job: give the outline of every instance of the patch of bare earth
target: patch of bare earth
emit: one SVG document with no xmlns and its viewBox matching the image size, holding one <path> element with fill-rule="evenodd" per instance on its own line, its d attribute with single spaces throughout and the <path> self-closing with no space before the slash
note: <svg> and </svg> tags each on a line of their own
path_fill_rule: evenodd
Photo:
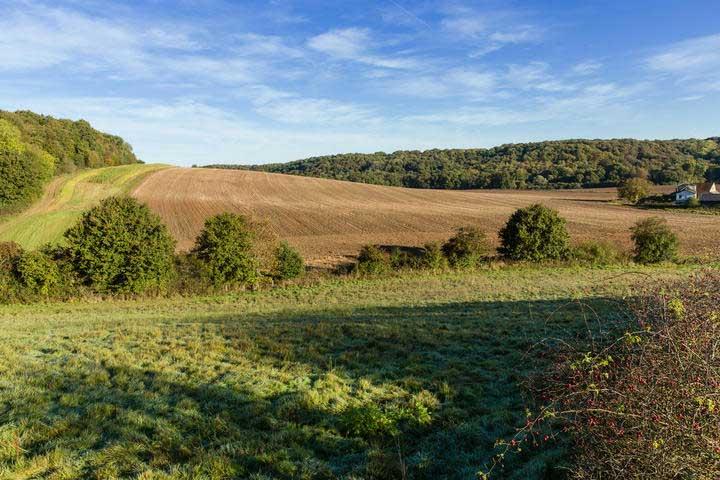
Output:
<svg viewBox="0 0 720 480">
<path fill-rule="evenodd" d="M 540 191 L 478 190 L 470 191 L 426 190 L 378 186 L 331 180 L 250 171 L 172 168 L 152 173 L 133 191 L 133 196 L 146 203 L 162 217 L 177 240 L 179 250 L 189 250 L 207 217 L 225 211 L 237 212 L 268 221 L 275 233 L 299 249 L 312 265 L 332 265 L 354 255 L 364 243 L 377 243 L 387 245 L 418 245 L 431 240 L 445 240 L 456 227 L 470 224 L 479 225 L 492 239 L 514 210 L 533 203 L 541 203 L 558 210 L 567 220 L 573 240 L 604 239 L 630 247 L 629 229 L 638 219 L 656 215 L 665 217 L 680 237 L 685 253 L 706 254 L 718 250 L 714 237 L 720 217 L 690 214 L 682 212 L 648 211 L 610 203 L 616 196 L 615 189 Z"/>
</svg>

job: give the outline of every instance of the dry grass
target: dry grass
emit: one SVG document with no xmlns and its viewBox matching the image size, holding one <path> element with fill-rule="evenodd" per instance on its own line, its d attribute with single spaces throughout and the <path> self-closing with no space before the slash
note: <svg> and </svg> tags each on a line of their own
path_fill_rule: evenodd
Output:
<svg viewBox="0 0 720 480">
<path fill-rule="evenodd" d="M 364 243 L 377 243 L 391 245 L 420 245 L 426 241 L 446 239 L 456 227 L 471 224 L 480 225 L 494 241 L 495 234 L 515 209 L 540 202 L 558 210 L 566 218 L 574 241 L 601 239 L 616 242 L 629 250 L 630 244 L 629 229 L 637 220 L 655 215 L 663 216 L 678 234 L 686 254 L 711 254 L 717 252 L 717 245 L 709 231 L 717 221 L 716 217 L 668 211 L 647 211 L 614 203 L 615 189 L 544 191 L 446 191 L 397 188 L 259 172 L 203 169 L 167 169 L 150 176 L 132 193 L 161 215 L 178 241 L 179 249 L 188 249 L 208 216 L 225 211 L 249 214 L 268 221 L 275 233 L 297 247 L 312 264 L 335 264 L 356 253 Z"/>
</svg>

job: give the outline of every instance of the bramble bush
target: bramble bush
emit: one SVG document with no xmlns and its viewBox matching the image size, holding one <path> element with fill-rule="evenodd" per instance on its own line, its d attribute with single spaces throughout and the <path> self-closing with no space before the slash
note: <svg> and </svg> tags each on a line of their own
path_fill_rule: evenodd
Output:
<svg viewBox="0 0 720 480">
<path fill-rule="evenodd" d="M 629 479 L 715 479 L 720 478 L 720 301 L 720 273 L 710 270 L 679 281 L 673 280 L 640 287 L 628 306 L 631 321 L 614 325 L 575 343 L 555 342 L 555 366 L 535 380 L 532 389 L 542 407 L 535 413 L 528 413 L 526 424 L 506 446 L 498 461 L 507 454 L 531 442 L 571 439 L 573 455 L 569 478 L 587 480 L 616 478 Z"/>
<path fill-rule="evenodd" d="M 150 291 L 160 292 L 165 290 L 174 273 L 173 266 L 174 241 L 158 216 L 151 212 L 148 207 L 131 198 L 123 197 L 111 197 L 104 200 L 97 206 L 84 213 L 80 221 L 65 233 L 69 254 L 74 270 L 84 284 L 101 293 L 116 293 L 139 294 Z"/>
<path fill-rule="evenodd" d="M 203 263 L 206 269 L 208 277 L 215 287 L 235 285 L 254 285 L 258 281 L 260 276 L 258 260 L 253 252 L 253 245 L 254 235 L 250 225 L 245 217 L 231 213 L 222 213 L 206 220 L 204 227 L 197 239 L 193 252 Z"/>
<path fill-rule="evenodd" d="M 569 252 L 569 236 L 566 229 L 566 221 L 555 211 L 538 203 L 518 210 L 510 218 L 499 234 L 501 242 L 499 253 L 505 257 L 514 260 L 537 261 L 565 259 Z"/>
<path fill-rule="evenodd" d="M 275 259 L 274 276 L 282 281 L 299 277 L 305 272 L 305 266 L 303 258 L 297 250 L 293 248 L 286 242 L 281 242 L 277 248 L 275 254 Z"/>
<path fill-rule="evenodd" d="M 658 217 L 652 217 L 637 222 L 631 229 L 632 234 L 631 237 L 635 245 L 634 252 L 635 261 L 645 264 L 658 263 L 664 261 L 671 261 L 675 259 L 677 255 L 679 242 L 677 237 L 667 224 L 666 220 Z"/>
<path fill-rule="evenodd" d="M 471 226 L 467 227 L 462 227 L 457 230 L 454 236 L 449 239 L 443 244 L 442 249 L 443 253 L 452 267 L 469 268 L 476 267 L 483 261 L 490 251 L 490 246 L 484 233 L 476 227 Z"/>
</svg>

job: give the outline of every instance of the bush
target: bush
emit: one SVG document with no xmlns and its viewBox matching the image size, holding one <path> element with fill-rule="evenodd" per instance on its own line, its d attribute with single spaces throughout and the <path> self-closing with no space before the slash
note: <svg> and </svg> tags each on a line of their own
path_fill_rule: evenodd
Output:
<svg viewBox="0 0 720 480">
<path fill-rule="evenodd" d="M 569 250 L 568 244 L 569 236 L 565 227 L 566 222 L 556 211 L 539 204 L 535 204 L 528 207 L 517 210 L 510 218 L 507 223 L 500 231 L 501 246 L 498 250 L 501 255 L 513 260 L 520 260 L 539 261 L 553 259 L 561 259 L 567 257 Z"/>
<path fill-rule="evenodd" d="M 447 268 L 448 262 L 439 243 L 435 242 L 425 243 L 424 248 L 419 260 L 419 265 L 423 268 L 434 270 L 441 270 Z"/>
<path fill-rule="evenodd" d="M 45 253 L 38 251 L 23 253 L 17 260 L 15 268 L 21 285 L 31 293 L 47 296 L 55 292 L 61 282 L 60 270 L 55 262 L 48 256 Z"/>
<path fill-rule="evenodd" d="M 689 199 L 688 200 L 685 205 L 689 208 L 696 208 L 702 206 L 700 201 L 697 197 L 693 197 Z"/>
<path fill-rule="evenodd" d="M 628 201 L 634 204 L 638 203 L 643 198 L 649 195 L 652 184 L 644 178 L 630 178 L 621 184 L 618 188 L 619 197 Z"/>
<path fill-rule="evenodd" d="M 674 260 L 676 257 L 679 243 L 677 237 L 668 226 L 666 220 L 658 217 L 652 217 L 647 219 L 638 221 L 631 229 L 632 234 L 631 238 L 635 244 L 635 260 L 639 263 L 648 264 Z"/>
<path fill-rule="evenodd" d="M 84 213 L 80 221 L 65 233 L 68 244 L 68 251 L 75 271 L 83 282 L 98 292 L 125 293 L 139 294 L 150 290 L 163 291 L 173 275 L 173 261 L 174 241 L 158 216 L 152 213 L 148 207 L 131 198 L 112 197 L 102 201 L 99 205 Z"/>
<path fill-rule="evenodd" d="M 274 269 L 275 277 L 282 280 L 292 279 L 300 276 L 305 272 L 305 267 L 303 259 L 299 252 L 293 248 L 286 242 L 282 242 L 278 247 L 275 254 L 276 264 Z"/>
<path fill-rule="evenodd" d="M 15 242 L 0 242 L 0 271 L 9 272 L 13 271 L 16 262 L 23 252 L 22 248 Z"/>
<path fill-rule="evenodd" d="M 583 346 L 578 353 L 568 353 L 545 382 L 551 386 L 542 392 L 554 399 L 543 418 L 563 418 L 565 430 L 574 434 L 575 469 L 571 478 L 584 479 L 622 478 L 627 479 L 720 479 L 720 400 L 717 395 L 720 384 L 720 358 L 717 354 L 720 335 L 720 273 L 707 272 L 679 282 L 655 285 L 640 292 L 630 307 L 637 323 L 618 340 L 605 338 L 593 351 Z"/>
<path fill-rule="evenodd" d="M 572 259 L 578 263 L 595 266 L 605 266 L 620 263 L 625 260 L 625 255 L 612 243 L 604 241 L 586 241 L 575 246 L 571 252 Z"/>
<path fill-rule="evenodd" d="M 246 218 L 240 215 L 229 213 L 222 213 L 206 220 L 205 225 L 197 239 L 193 252 L 205 265 L 210 280 L 215 287 L 234 284 L 239 285 L 253 285 L 259 280 L 258 261 L 253 252 L 253 246 L 254 234 Z"/>
<path fill-rule="evenodd" d="M 474 267 L 480 264 L 490 251 L 490 246 L 484 233 L 477 228 L 472 227 L 463 227 L 457 230 L 456 234 L 452 237 L 442 246 L 442 250 L 451 265 L 455 267 Z"/>
<path fill-rule="evenodd" d="M 391 270 L 390 260 L 387 254 L 374 245 L 365 245 L 360 251 L 358 257 L 358 263 L 356 267 L 357 272 L 363 275 L 377 275 L 386 273 Z"/>
</svg>

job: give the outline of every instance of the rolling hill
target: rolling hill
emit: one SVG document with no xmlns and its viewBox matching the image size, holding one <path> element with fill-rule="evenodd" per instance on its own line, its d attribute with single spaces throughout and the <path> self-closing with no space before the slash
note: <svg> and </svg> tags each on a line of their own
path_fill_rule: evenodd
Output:
<svg viewBox="0 0 720 480">
<path fill-rule="evenodd" d="M 0 241 L 15 241 L 25 248 L 35 248 L 47 243 L 61 242 L 63 233 L 78 219 L 83 211 L 88 209 L 104 198 L 114 195 L 129 194 L 144 176 L 167 167 L 160 165 L 150 165 L 136 164 L 123 166 L 86 170 L 73 174 L 66 174 L 53 179 L 47 187 L 42 198 L 23 212 L 10 216 L 0 217 Z"/>
<path fill-rule="evenodd" d="M 494 241 L 496 233 L 515 209 L 538 202 L 557 209 L 566 218 L 574 241 L 600 238 L 615 241 L 630 248 L 629 227 L 640 218 L 656 215 L 664 216 L 678 233 L 686 253 L 717 253 L 717 246 L 709 232 L 717 223 L 718 216 L 645 210 L 620 205 L 610 202 L 617 196 L 614 189 L 519 191 L 486 190 L 466 191 L 425 190 L 391 187 L 252 171 L 172 168 L 160 165 L 131 165 L 86 171 L 57 178 L 51 183 L 42 199 L 26 211 L 0 222 L 0 240 L 13 240 L 28 248 L 62 240 L 62 234 L 79 216 L 81 212 L 109 195 L 129 194 L 148 204 L 164 221 L 177 241 L 179 250 L 190 249 L 207 216 L 226 211 L 242 213 L 267 221 L 275 232 L 301 250 L 312 265 L 336 265 L 353 256 L 364 243 L 377 243 L 387 245 L 420 245 L 428 241 L 445 239 L 457 227 L 470 224 L 480 225 Z"/>
</svg>

